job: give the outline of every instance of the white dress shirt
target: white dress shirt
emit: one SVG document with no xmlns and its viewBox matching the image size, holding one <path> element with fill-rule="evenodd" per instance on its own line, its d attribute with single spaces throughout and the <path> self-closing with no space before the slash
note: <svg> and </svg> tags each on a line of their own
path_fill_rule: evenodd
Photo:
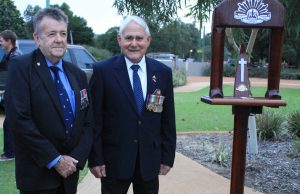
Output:
<svg viewBox="0 0 300 194">
<path fill-rule="evenodd" d="M 146 99 L 147 89 L 147 74 L 145 58 L 144 56 L 138 64 L 134 63 L 133 63 L 128 59 L 125 57 L 126 64 L 130 81 L 131 83 L 132 89 L 133 87 L 133 69 L 132 71 L 131 67 L 133 64 L 141 66 L 140 67 L 138 71 L 138 74 L 140 78 L 141 84 L 142 87 L 144 100 Z"/>
</svg>

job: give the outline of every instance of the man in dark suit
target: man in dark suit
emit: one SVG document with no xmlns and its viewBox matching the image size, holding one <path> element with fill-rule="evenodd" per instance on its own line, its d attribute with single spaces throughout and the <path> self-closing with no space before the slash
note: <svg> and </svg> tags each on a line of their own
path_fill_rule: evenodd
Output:
<svg viewBox="0 0 300 194">
<path fill-rule="evenodd" d="M 7 71 L 7 64 L 11 59 L 19 56 L 23 53 L 18 49 L 16 45 L 17 37 L 15 33 L 13 31 L 9 30 L 5 30 L 0 33 L 0 44 L 3 49 L 7 52 L 0 63 L 0 71 Z M 7 124 L 7 120 L 5 118 L 3 125 L 3 143 L 4 141 L 3 148 L 3 153 L 0 157 L 0 161 L 5 161 L 14 159 L 14 150 L 12 133 Z"/>
<path fill-rule="evenodd" d="M 12 60 L 9 64 L 8 78 L 5 97 L 8 123 L 13 132 L 15 140 L 16 182 L 18 188 L 21 194 L 76 194 L 79 172 L 84 166 L 90 150 L 92 138 L 92 115 L 88 105 L 87 86 L 87 80 L 84 72 L 74 65 L 61 60 L 67 48 L 67 28 L 68 18 L 61 10 L 54 8 L 41 9 L 33 18 L 34 32 L 34 38 L 39 48 L 31 53 Z"/>
<path fill-rule="evenodd" d="M 133 183 L 133 189 L 135 194 L 157 194 L 159 185 L 158 178 L 159 174 L 166 175 L 174 163 L 176 140 L 175 118 L 173 94 L 172 73 L 170 68 L 155 60 L 144 56 L 150 44 L 151 40 L 149 29 L 144 20 L 136 16 L 130 16 L 124 20 L 120 27 L 117 39 L 123 55 L 113 57 L 107 60 L 95 64 L 92 78 L 90 83 L 95 123 L 94 131 L 95 135 L 95 139 L 89 159 L 90 170 L 96 178 L 101 178 L 102 194 L 126 194 L 131 183 Z"/>
</svg>

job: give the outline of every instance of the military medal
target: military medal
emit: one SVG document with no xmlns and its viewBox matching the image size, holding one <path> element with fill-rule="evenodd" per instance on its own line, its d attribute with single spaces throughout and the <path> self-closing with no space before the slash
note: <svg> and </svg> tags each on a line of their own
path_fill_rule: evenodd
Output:
<svg viewBox="0 0 300 194">
<path fill-rule="evenodd" d="M 156 76 L 154 74 L 152 77 L 152 81 L 156 83 Z"/>
<path fill-rule="evenodd" d="M 87 107 L 89 103 L 88 98 L 87 92 L 86 89 L 82 89 L 80 92 L 80 97 L 81 101 L 80 99 L 81 103 L 80 106 L 80 110 L 82 110 Z"/>
<path fill-rule="evenodd" d="M 155 112 L 159 113 L 163 111 L 163 104 L 165 97 L 166 96 L 161 96 L 161 91 L 160 89 L 156 89 L 153 94 L 149 94 L 147 100 L 147 105 L 146 103 L 147 110 L 152 111 L 150 112 Z"/>
</svg>

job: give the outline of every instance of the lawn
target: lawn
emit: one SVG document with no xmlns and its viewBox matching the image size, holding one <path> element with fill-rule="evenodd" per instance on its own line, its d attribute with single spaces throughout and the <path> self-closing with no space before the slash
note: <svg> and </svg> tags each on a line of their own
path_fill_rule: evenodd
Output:
<svg viewBox="0 0 300 194">
<path fill-rule="evenodd" d="M 17 194 L 18 192 L 15 185 L 15 162 L 13 161 L 8 161 L 6 162 L 0 162 L 0 185 L 1 191 L 0 193 L 7 194 Z M 4 129 L 0 128 L 0 152 L 2 155 L 3 151 L 3 130 Z"/>
<path fill-rule="evenodd" d="M 233 121 L 232 108 L 231 106 L 209 105 L 201 102 L 200 99 L 201 96 L 207 96 L 209 93 L 209 87 L 200 90 L 195 92 L 185 93 L 175 93 L 175 99 L 176 121 L 177 131 L 218 131 L 227 131 L 233 129 Z M 300 89 L 294 89 L 282 88 L 280 90 L 282 97 L 287 103 L 287 107 L 275 108 L 270 108 L 264 107 L 263 110 L 270 109 L 281 112 L 282 114 L 286 114 L 295 110 L 300 110 L 300 104 L 298 103 L 300 100 Z M 254 97 L 260 97 L 264 96 L 266 89 L 265 87 L 252 87 L 252 92 Z M 225 96 L 232 96 L 233 92 L 233 86 L 224 85 L 223 91 Z"/>
</svg>

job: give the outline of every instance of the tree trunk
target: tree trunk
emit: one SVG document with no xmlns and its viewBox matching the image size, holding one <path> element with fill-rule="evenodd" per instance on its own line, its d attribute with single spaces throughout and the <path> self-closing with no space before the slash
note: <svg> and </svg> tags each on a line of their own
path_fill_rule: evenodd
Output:
<svg viewBox="0 0 300 194">
<path fill-rule="evenodd" d="M 236 42 L 233 36 L 232 29 L 230 28 L 226 28 L 225 31 L 228 42 L 228 46 L 230 51 L 231 52 L 236 54 L 239 53 L 239 47 Z M 251 33 L 247 47 L 246 52 L 248 58 L 247 59 L 248 62 L 250 62 L 250 58 L 252 54 L 255 41 L 257 36 L 258 30 L 259 29 L 255 28 L 253 29 L 252 29 Z"/>
<path fill-rule="evenodd" d="M 233 35 L 232 30 L 231 28 L 227 28 L 226 27 L 225 32 L 228 42 L 228 49 L 229 49 L 231 53 L 237 54 L 239 50 L 239 48 L 236 43 L 236 40 L 235 42 Z"/>
</svg>

